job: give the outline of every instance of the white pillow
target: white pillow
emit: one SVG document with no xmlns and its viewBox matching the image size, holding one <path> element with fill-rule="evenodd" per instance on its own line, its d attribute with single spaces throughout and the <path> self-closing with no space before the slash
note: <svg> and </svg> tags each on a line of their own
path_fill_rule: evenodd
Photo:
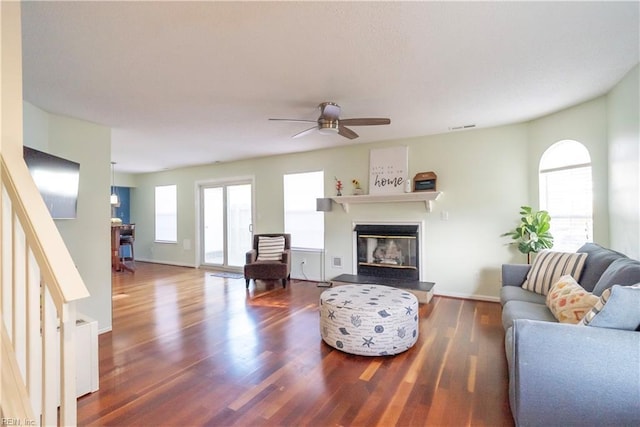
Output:
<svg viewBox="0 0 640 427">
<path fill-rule="evenodd" d="M 269 237 L 265 236 L 259 236 L 258 247 L 258 254 L 257 261 L 275 261 L 282 260 L 282 257 L 284 250 L 285 241 L 284 236 Z"/>
<path fill-rule="evenodd" d="M 524 282 L 521 288 L 543 295 L 547 295 L 551 286 L 559 280 L 563 275 L 570 275 L 578 282 L 587 257 L 587 253 L 573 253 L 555 252 L 548 250 L 543 250 L 537 254 Z"/>
</svg>

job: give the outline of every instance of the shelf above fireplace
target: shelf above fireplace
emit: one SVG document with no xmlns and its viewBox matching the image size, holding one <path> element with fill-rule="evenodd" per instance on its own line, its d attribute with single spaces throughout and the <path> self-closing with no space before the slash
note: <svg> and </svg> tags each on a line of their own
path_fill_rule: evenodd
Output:
<svg viewBox="0 0 640 427">
<path fill-rule="evenodd" d="M 432 212 L 432 203 L 438 199 L 442 194 L 442 192 L 436 191 L 424 191 L 422 192 L 417 192 L 381 195 L 366 195 L 344 196 L 336 196 L 331 198 L 337 203 L 340 204 L 345 212 L 349 212 L 349 208 L 350 204 L 370 203 L 387 203 L 410 202 L 424 202 L 427 212 Z"/>
</svg>

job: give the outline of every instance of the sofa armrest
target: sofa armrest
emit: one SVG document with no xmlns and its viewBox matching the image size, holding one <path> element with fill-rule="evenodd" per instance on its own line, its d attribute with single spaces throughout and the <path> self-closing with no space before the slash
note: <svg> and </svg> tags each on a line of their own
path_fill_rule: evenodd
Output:
<svg viewBox="0 0 640 427">
<path fill-rule="evenodd" d="M 640 332 L 517 319 L 508 331 L 505 341 L 509 363 L 509 394 L 512 411 L 516 425 L 528 426 L 541 425 L 640 425 Z"/>
<path fill-rule="evenodd" d="M 502 286 L 521 286 L 526 278 L 531 266 L 530 264 L 502 264 Z"/>
</svg>

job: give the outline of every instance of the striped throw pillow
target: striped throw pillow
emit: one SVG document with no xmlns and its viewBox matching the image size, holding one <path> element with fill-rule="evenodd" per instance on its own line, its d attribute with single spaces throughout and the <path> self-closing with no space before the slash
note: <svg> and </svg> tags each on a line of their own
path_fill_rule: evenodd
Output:
<svg viewBox="0 0 640 427">
<path fill-rule="evenodd" d="M 282 260 L 282 255 L 284 250 L 285 240 L 283 236 L 270 237 L 264 236 L 259 236 L 258 247 L 258 254 L 257 261 L 277 261 Z"/>
<path fill-rule="evenodd" d="M 543 250 L 537 254 L 524 282 L 521 288 L 543 295 L 547 295 L 551 286 L 559 280 L 563 275 L 570 275 L 578 282 L 588 254 L 584 253 L 572 253 L 556 252 L 548 250 Z"/>
</svg>

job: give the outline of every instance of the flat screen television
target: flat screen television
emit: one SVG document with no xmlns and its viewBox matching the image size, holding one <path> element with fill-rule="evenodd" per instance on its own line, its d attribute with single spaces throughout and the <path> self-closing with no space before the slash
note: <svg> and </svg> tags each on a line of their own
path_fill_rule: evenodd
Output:
<svg viewBox="0 0 640 427">
<path fill-rule="evenodd" d="M 51 214 L 54 219 L 73 219 L 77 217 L 77 205 L 79 182 L 80 164 L 66 159 L 24 146 L 23 155 L 30 173 Z"/>
</svg>

